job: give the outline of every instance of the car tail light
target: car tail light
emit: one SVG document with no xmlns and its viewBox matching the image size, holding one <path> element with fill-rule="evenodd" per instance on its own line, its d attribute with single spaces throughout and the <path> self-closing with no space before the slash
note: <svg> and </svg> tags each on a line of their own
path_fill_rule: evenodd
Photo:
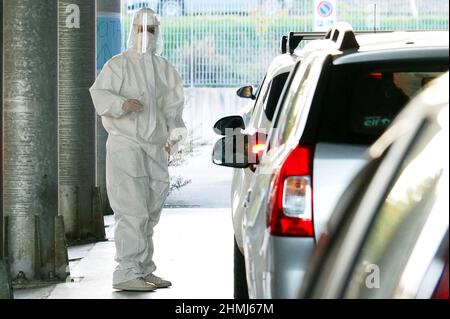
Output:
<svg viewBox="0 0 450 319">
<path fill-rule="evenodd" d="M 369 77 L 371 77 L 377 80 L 382 80 L 383 76 L 383 74 L 378 72 L 374 72 L 374 73 L 369 74 Z"/>
<path fill-rule="evenodd" d="M 312 168 L 314 148 L 298 146 L 289 153 L 278 172 L 274 175 L 269 206 L 268 226 L 269 225 L 271 234 L 278 236 L 305 237 L 314 237 L 313 216 L 313 199 L 312 176 Z"/>
</svg>

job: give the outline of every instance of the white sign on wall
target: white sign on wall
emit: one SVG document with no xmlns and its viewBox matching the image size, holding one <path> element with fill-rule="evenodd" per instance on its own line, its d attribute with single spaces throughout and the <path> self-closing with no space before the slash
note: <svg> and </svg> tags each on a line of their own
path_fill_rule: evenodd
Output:
<svg viewBox="0 0 450 319">
<path fill-rule="evenodd" d="M 318 32 L 323 31 L 327 31 L 334 26 L 337 21 L 336 4 L 336 0 L 314 0 L 314 31 Z"/>
</svg>

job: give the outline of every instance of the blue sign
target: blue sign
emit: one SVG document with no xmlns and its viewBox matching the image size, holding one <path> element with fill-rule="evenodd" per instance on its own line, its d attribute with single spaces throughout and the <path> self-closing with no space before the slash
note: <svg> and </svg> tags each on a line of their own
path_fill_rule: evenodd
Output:
<svg viewBox="0 0 450 319">
<path fill-rule="evenodd" d="M 118 54 L 122 51 L 122 44 L 121 21 L 120 16 L 99 16 L 97 19 L 97 70 L 101 70 L 106 62 L 114 56 Z"/>
<path fill-rule="evenodd" d="M 319 3 L 318 8 L 318 12 L 320 16 L 325 18 L 331 16 L 333 13 L 333 9 L 334 11 L 333 5 L 328 1 L 323 1 Z"/>
</svg>

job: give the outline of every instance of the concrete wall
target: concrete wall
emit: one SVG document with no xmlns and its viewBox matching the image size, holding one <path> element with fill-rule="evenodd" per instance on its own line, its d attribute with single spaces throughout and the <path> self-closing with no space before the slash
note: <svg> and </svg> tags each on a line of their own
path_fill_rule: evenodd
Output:
<svg viewBox="0 0 450 319">
<path fill-rule="evenodd" d="M 240 98 L 236 96 L 236 89 L 232 88 L 185 88 L 186 101 L 185 108 L 183 117 L 188 129 L 193 131 L 193 136 L 195 140 L 210 141 L 215 141 L 218 136 L 212 129 L 215 122 L 223 117 L 231 115 L 242 115 L 245 107 L 253 103 L 253 101 Z"/>
</svg>

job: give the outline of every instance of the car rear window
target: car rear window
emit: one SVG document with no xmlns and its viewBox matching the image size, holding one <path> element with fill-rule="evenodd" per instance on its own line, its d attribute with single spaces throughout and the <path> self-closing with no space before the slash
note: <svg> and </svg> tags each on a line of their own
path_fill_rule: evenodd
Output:
<svg viewBox="0 0 450 319">
<path fill-rule="evenodd" d="M 316 92 L 322 96 L 316 100 L 320 103 L 319 107 L 315 106 L 314 110 L 319 112 L 315 122 L 314 142 L 342 143 L 347 144 L 370 145 L 380 137 L 398 114 L 418 92 L 430 82 L 448 70 L 448 59 L 446 62 L 413 66 L 409 65 L 391 67 L 381 66 L 366 66 L 356 65 L 334 66 L 325 80 L 326 84 L 322 92 Z"/>
</svg>

